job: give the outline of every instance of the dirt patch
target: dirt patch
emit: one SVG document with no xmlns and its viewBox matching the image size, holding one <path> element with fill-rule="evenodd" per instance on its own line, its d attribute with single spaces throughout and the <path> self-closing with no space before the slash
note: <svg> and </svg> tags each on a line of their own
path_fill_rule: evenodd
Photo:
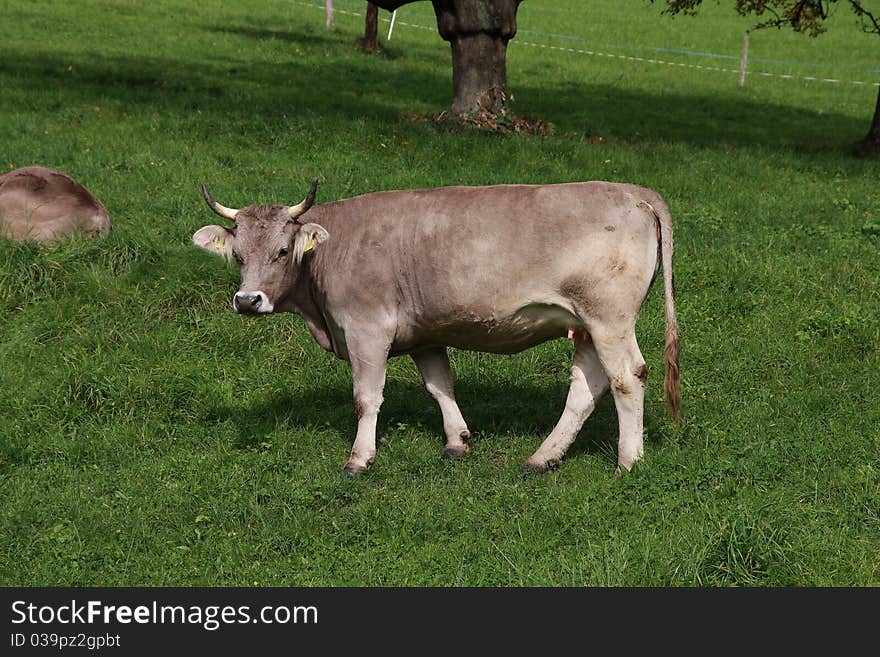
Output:
<svg viewBox="0 0 880 657">
<path fill-rule="evenodd" d="M 487 111 L 482 111 L 467 115 L 455 115 L 444 111 L 437 115 L 410 115 L 406 117 L 409 122 L 418 123 L 429 123 L 446 127 L 471 127 L 490 132 L 495 132 L 503 134 L 511 134 L 515 133 L 546 137 L 553 134 L 552 126 L 543 120 L 526 115 L 514 115 L 506 112 L 494 113 Z"/>
</svg>

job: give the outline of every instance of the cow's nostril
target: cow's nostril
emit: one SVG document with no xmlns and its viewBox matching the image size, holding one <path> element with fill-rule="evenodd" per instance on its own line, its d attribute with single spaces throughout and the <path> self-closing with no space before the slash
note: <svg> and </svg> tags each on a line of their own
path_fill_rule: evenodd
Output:
<svg viewBox="0 0 880 657">
<path fill-rule="evenodd" d="M 238 292 L 234 297 L 233 307 L 236 312 L 254 313 L 271 312 L 272 308 L 268 301 L 268 297 L 263 293 L 259 291 L 257 292 Z"/>
</svg>

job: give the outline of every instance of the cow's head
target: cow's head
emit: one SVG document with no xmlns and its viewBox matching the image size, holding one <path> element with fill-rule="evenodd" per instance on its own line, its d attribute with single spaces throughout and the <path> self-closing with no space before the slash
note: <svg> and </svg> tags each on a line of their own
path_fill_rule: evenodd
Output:
<svg viewBox="0 0 880 657">
<path fill-rule="evenodd" d="M 281 309 L 293 290 L 305 255 L 330 236 L 319 224 L 301 222 L 300 218 L 314 203 L 318 180 L 314 179 L 308 194 L 302 202 L 294 206 L 270 205 L 254 205 L 239 209 L 227 208 L 214 201 L 203 184 L 202 191 L 206 201 L 214 212 L 235 223 L 233 229 L 215 225 L 204 226 L 193 235 L 194 244 L 212 253 L 237 261 L 241 274 L 241 285 L 233 300 L 234 312 L 251 314 L 270 313 Z"/>
</svg>

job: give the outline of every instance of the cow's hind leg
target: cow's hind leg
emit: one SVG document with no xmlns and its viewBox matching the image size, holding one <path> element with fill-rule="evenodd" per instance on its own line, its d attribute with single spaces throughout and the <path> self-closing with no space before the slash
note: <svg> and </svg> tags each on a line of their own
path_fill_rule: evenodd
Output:
<svg viewBox="0 0 880 657">
<path fill-rule="evenodd" d="M 564 411 L 553 430 L 538 449 L 523 465 L 524 470 L 542 472 L 556 467 L 576 437 L 583 424 L 595 407 L 600 398 L 606 393 L 609 387 L 609 382 L 592 343 L 588 338 L 577 345 L 571 369 L 571 382 Z"/>
<path fill-rule="evenodd" d="M 643 426 L 645 383 L 647 376 L 646 364 L 637 344 L 633 327 L 625 331 L 591 331 L 598 356 L 611 384 L 611 389 L 617 411 L 619 424 L 618 465 L 630 471 L 635 463 L 643 457 Z"/>
<path fill-rule="evenodd" d="M 435 348 L 412 354 L 413 359 L 421 374 L 427 391 L 437 402 L 442 413 L 446 443 L 442 454 L 444 458 L 455 458 L 468 452 L 468 445 L 466 441 L 471 435 L 454 397 L 452 373 L 445 348 Z"/>
</svg>

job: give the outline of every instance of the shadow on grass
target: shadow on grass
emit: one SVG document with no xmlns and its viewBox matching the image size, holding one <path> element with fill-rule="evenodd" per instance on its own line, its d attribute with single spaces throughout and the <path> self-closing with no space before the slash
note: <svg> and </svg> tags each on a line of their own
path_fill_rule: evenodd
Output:
<svg viewBox="0 0 880 657">
<path fill-rule="evenodd" d="M 270 29 L 249 25 L 222 25 L 205 27 L 206 30 L 218 34 L 249 38 L 259 41 L 269 41 L 276 40 L 291 44 L 308 44 L 311 48 L 317 44 L 323 47 L 340 45 L 340 37 L 328 30 L 314 30 L 310 31 L 291 29 Z"/>
<path fill-rule="evenodd" d="M 356 50 L 356 39 L 341 40 L 339 36 L 333 36 L 328 32 L 305 32 L 293 30 L 271 29 L 240 25 L 238 26 L 222 26 L 207 28 L 212 32 L 248 38 L 264 42 L 269 42 L 276 40 L 292 44 L 302 44 L 306 38 L 311 46 L 317 43 L 327 46 L 339 47 L 345 45 L 347 40 L 352 51 Z M 374 53 L 365 53 L 358 51 L 360 55 L 367 54 L 377 55 L 383 59 L 393 60 L 401 57 L 402 53 L 390 47 L 388 43 L 383 43 L 381 49 Z"/>
<path fill-rule="evenodd" d="M 423 96 L 426 89 L 437 88 L 437 105 L 447 86 L 431 74 L 393 65 L 388 60 L 338 52 L 344 45 L 339 40 L 288 32 L 284 42 L 300 43 L 312 50 L 321 38 L 335 48 L 333 59 L 317 64 L 314 53 L 303 63 L 295 59 L 289 63 L 263 62 L 200 56 L 191 62 L 184 59 L 143 56 L 106 56 L 94 53 L 76 56 L 48 52 L 20 55 L 9 53 L 0 60 L 0 77 L 4 87 L 15 88 L 34 98 L 47 98 L 46 89 L 59 90 L 65 98 L 60 101 L 55 93 L 47 109 L 59 109 L 66 104 L 92 105 L 112 102 L 174 112 L 184 117 L 198 113 L 248 119 L 263 119 L 267 116 L 310 114 L 351 120 L 368 116 L 379 117 L 385 122 L 399 119 L 399 107 L 411 97 Z M 263 30 L 239 29 L 247 33 L 274 34 Z M 237 133 L 238 127 L 226 126 Z M 224 33 L 237 28 L 224 28 Z"/>
<path fill-rule="evenodd" d="M 734 95 L 717 95 L 669 93 L 659 94 L 618 88 L 610 85 L 584 85 L 561 81 L 548 87 L 522 86 L 517 94 L 529 113 L 558 123 L 561 131 L 595 135 L 605 131 L 628 142 L 673 141 L 701 147 L 736 146 L 759 146 L 769 148 L 786 148 L 805 153 L 847 151 L 855 140 L 861 138 L 868 128 L 867 116 L 864 121 L 849 116 L 752 100 Z"/>
<path fill-rule="evenodd" d="M 207 28 L 211 31 L 258 40 L 278 39 L 280 49 L 294 49 L 298 43 L 307 55 L 293 57 L 291 63 L 263 62 L 200 55 L 191 59 L 141 56 L 65 55 L 48 52 L 19 55 L 8 52 L 0 62 L 0 76 L 9 97 L 22 91 L 36 98 L 45 97 L 45 89 L 61 89 L 65 103 L 96 104 L 110 99 L 125 104 L 142 104 L 150 108 L 165 108 L 185 116 L 201 114 L 250 119 L 271 116 L 306 114 L 346 120 L 369 117 L 381 123 L 392 123 L 426 105 L 443 111 L 449 100 L 449 75 L 430 72 L 413 64 L 431 52 L 403 51 L 399 56 L 375 58 L 356 54 L 347 36 L 294 30 L 274 31 L 245 25 Z M 737 96 L 660 93 L 624 89 L 609 85 L 583 84 L 561 81 L 538 86 L 512 84 L 512 90 L 521 98 L 516 109 L 558 124 L 563 134 L 595 134 L 598 128 L 631 142 L 675 141 L 707 148 L 720 145 L 782 147 L 808 153 L 845 149 L 846 134 L 858 139 L 867 127 L 853 117 L 759 102 Z M 240 132 L 236 123 L 216 120 L 210 123 L 221 131 Z M 333 56 L 319 58 L 315 45 Z M 422 130 L 435 129 L 423 124 Z"/>
<path fill-rule="evenodd" d="M 474 385 L 462 380 L 457 387 L 457 399 L 472 432 L 472 444 L 510 434 L 533 436 L 528 442 L 531 450 L 537 449 L 553 427 L 564 407 L 567 386 L 553 385 L 545 387 L 524 386 Z M 317 427 L 331 429 L 347 446 L 353 443 L 357 425 L 350 390 L 333 388 L 308 389 L 298 396 L 280 395 L 249 407 L 219 407 L 208 414 L 208 421 L 217 422 L 232 421 L 236 426 L 238 437 L 234 447 L 245 450 L 258 447 L 265 437 L 284 425 L 301 430 Z M 379 417 L 376 435 L 381 436 L 399 423 L 418 428 L 435 437 L 438 449 L 444 444 L 442 417 L 436 404 L 420 386 L 397 383 L 386 385 L 385 398 Z M 611 396 L 607 394 L 584 425 L 577 439 L 568 451 L 567 457 L 593 453 L 609 454 L 615 462 L 618 431 L 616 411 Z M 659 443 L 661 417 L 649 417 L 645 419 L 649 438 L 655 445 Z"/>
</svg>

